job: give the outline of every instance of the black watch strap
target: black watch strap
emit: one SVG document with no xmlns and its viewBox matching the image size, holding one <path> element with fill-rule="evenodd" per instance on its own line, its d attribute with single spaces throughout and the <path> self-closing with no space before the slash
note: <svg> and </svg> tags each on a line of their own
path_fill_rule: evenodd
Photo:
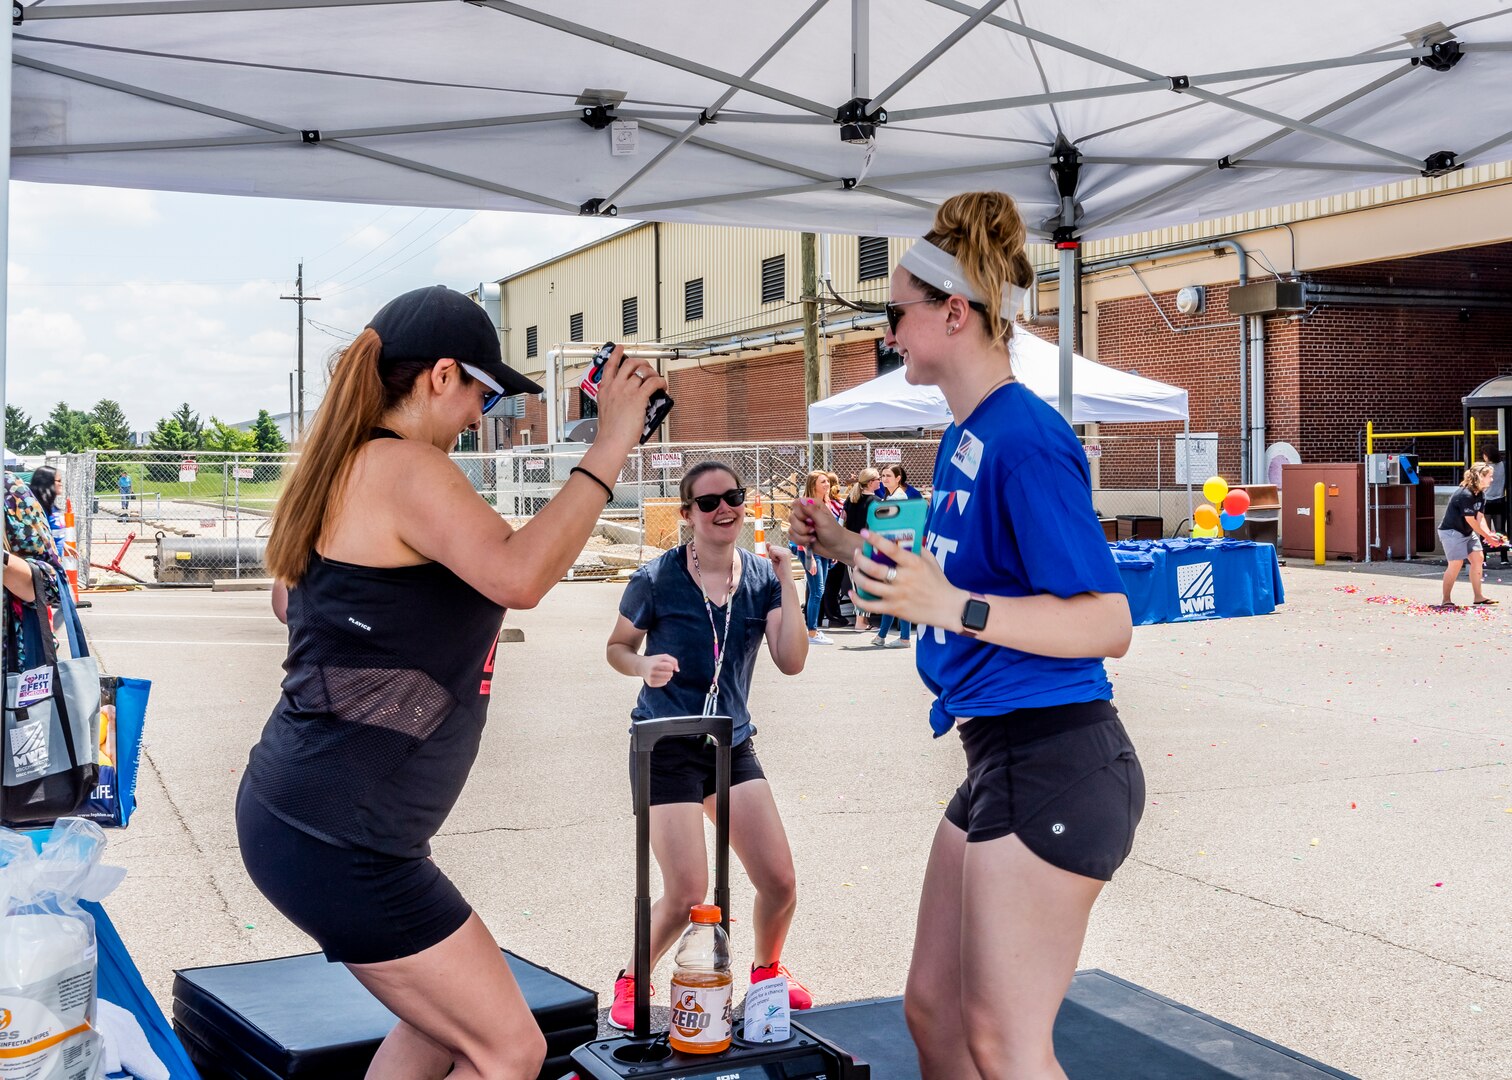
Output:
<svg viewBox="0 0 1512 1080">
<path fill-rule="evenodd" d="M 972 592 L 962 611 L 962 633 L 966 636 L 975 637 L 981 632 L 985 630 L 990 614 L 990 606 L 983 595 Z"/>
</svg>

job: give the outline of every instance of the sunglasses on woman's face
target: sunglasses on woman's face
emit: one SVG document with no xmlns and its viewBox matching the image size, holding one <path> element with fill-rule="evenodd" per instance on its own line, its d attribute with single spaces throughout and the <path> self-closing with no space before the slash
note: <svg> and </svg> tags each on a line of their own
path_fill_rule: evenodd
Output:
<svg viewBox="0 0 1512 1080">
<path fill-rule="evenodd" d="M 703 512 L 710 513 L 715 512 L 721 501 L 731 507 L 737 507 L 743 505 L 745 501 L 745 490 L 736 488 L 729 490 L 721 494 L 710 494 L 693 496 L 691 501 Z"/>
<path fill-rule="evenodd" d="M 895 335 L 904 313 L 901 308 L 912 304 L 928 302 L 935 302 L 933 297 L 900 302 L 886 302 L 884 308 L 889 327 L 891 333 Z M 974 301 L 968 301 L 968 306 L 986 315 L 987 311 L 985 304 Z"/>
</svg>

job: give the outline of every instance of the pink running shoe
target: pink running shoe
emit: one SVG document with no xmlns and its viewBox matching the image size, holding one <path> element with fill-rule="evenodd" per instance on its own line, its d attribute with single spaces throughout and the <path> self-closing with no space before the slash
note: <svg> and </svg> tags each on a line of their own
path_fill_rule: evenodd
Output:
<svg viewBox="0 0 1512 1080">
<path fill-rule="evenodd" d="M 622 969 L 614 984 L 613 999 L 608 1021 L 611 1026 L 620 1030 L 631 1031 L 634 1026 L 634 1012 L 635 978 Z M 650 997 L 655 995 L 654 984 L 650 990 Z"/>
<path fill-rule="evenodd" d="M 785 965 L 779 962 L 763 967 L 753 967 L 750 976 L 751 985 L 782 975 L 788 980 L 790 1009 L 794 1011 L 808 1010 L 813 1006 L 813 999 L 809 990 L 792 975 Z"/>
</svg>

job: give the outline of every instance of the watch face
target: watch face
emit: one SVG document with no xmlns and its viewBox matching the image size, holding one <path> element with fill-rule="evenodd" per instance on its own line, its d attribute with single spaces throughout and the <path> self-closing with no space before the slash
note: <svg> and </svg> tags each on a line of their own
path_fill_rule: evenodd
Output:
<svg viewBox="0 0 1512 1080">
<path fill-rule="evenodd" d="M 979 632 L 985 629 L 989 617 L 990 607 L 985 601 L 973 598 L 966 603 L 962 616 L 963 628 L 975 632 Z"/>
</svg>

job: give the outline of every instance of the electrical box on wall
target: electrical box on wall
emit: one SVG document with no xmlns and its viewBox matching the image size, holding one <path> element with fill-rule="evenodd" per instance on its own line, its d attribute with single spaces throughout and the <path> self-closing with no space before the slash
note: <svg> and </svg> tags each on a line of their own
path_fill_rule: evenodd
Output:
<svg viewBox="0 0 1512 1080">
<path fill-rule="evenodd" d="M 1278 312 L 1305 311 L 1305 287 L 1301 281 L 1285 281 L 1272 278 L 1258 282 L 1230 287 L 1228 294 L 1228 305 L 1230 313 L 1236 315 L 1262 315 Z"/>
</svg>

